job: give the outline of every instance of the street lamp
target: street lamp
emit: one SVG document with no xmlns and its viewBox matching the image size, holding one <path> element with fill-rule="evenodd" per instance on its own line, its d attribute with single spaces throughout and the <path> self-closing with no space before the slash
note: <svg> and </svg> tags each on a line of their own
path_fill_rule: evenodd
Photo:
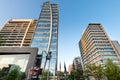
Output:
<svg viewBox="0 0 120 80">
<path fill-rule="evenodd" d="M 47 80 L 49 79 L 49 74 L 50 66 L 50 62 L 52 55 L 51 57 L 51 52 L 48 52 L 47 57 L 46 55 L 46 60 L 50 60 L 49 61 L 48 69 Z"/>
<path fill-rule="evenodd" d="M 46 54 L 46 57 L 43 69 L 43 73 L 44 72 L 46 65 L 46 64 L 49 59 L 48 69 L 47 80 L 48 80 L 49 76 L 50 63 L 50 61 L 52 56 L 51 53 L 53 52 L 49 51 L 47 52 L 45 51 L 42 51 L 42 56 L 43 54 L 43 52 L 47 53 Z"/>
</svg>

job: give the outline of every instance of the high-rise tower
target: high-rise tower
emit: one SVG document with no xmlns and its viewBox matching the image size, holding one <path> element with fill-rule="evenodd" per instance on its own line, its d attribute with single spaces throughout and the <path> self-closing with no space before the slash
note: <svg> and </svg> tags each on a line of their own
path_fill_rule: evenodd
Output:
<svg viewBox="0 0 120 80">
<path fill-rule="evenodd" d="M 34 63 L 36 59 L 36 57 L 38 50 L 37 48 L 32 48 L 30 47 L 32 40 L 33 36 L 36 26 L 37 20 L 33 19 L 11 19 L 7 21 L 3 26 L 0 31 L 0 67 L 1 69 L 9 66 L 10 65 L 17 65 L 19 66 L 21 71 L 26 73 L 26 76 L 28 76 L 30 68 L 34 66 Z M 8 71 L 10 70 L 8 69 L 7 69 Z"/>
<path fill-rule="evenodd" d="M 73 69 L 77 70 L 78 69 L 81 67 L 81 62 L 80 57 L 75 57 L 73 61 Z"/>
<path fill-rule="evenodd" d="M 43 56 L 42 61 L 41 67 L 43 68 L 44 66 L 45 60 L 45 56 L 49 53 L 47 52 L 51 52 L 51 55 L 52 57 L 50 61 L 50 66 L 49 68 L 51 73 L 53 73 L 53 75 L 54 75 L 57 68 L 58 51 L 58 5 L 56 4 L 50 4 L 49 0 L 48 2 L 44 2 L 42 6 L 41 12 L 40 14 L 36 28 L 32 42 L 31 47 L 38 47 L 39 49 L 38 54 L 41 54 Z M 47 64 L 48 66 L 48 63 Z"/>
<path fill-rule="evenodd" d="M 114 40 L 111 41 L 115 48 L 118 53 L 120 54 L 120 45 L 118 41 Z"/>
<path fill-rule="evenodd" d="M 114 60 L 112 61 L 118 64 L 119 64 L 120 60 L 120 56 L 111 42 L 107 34 L 103 28 L 101 24 L 89 24 L 85 31 L 84 31 L 80 40 L 79 45 L 80 50 L 83 64 L 84 65 L 92 63 L 96 65 L 103 65 L 103 66 L 105 65 L 108 58 Z"/>
<path fill-rule="evenodd" d="M 30 46 L 33 36 L 35 28 L 36 28 L 36 20 L 32 19 L 12 19 L 8 20 L 8 21 L 2 28 L 0 32 L 0 47 L 23 47 L 27 46 L 26 47 Z"/>
</svg>

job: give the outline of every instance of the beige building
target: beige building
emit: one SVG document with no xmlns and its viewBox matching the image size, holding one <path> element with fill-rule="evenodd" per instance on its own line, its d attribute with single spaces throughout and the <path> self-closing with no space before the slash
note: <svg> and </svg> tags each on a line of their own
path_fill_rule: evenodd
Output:
<svg viewBox="0 0 120 80">
<path fill-rule="evenodd" d="M 71 63 L 68 67 L 68 71 L 69 75 L 70 73 L 73 69 L 73 65 Z"/>
<path fill-rule="evenodd" d="M 8 20 L 8 21 L 2 28 L 0 32 L 0 36 L 1 36 L 0 40 L 1 44 L 0 46 L 4 47 L 8 46 L 13 47 L 17 47 L 30 46 L 31 41 L 33 36 L 34 31 L 36 27 L 36 21 L 38 20 L 30 19 L 12 19 Z"/>
<path fill-rule="evenodd" d="M 34 48 L 30 47 L 31 45 L 32 40 L 36 26 L 37 20 L 33 19 L 11 19 L 7 21 L 2 27 L 0 31 L 0 67 L 1 69 L 5 67 L 8 67 L 10 65 L 19 65 L 19 66 L 21 69 L 21 71 L 26 73 L 26 75 L 27 77 L 30 69 L 30 68 L 34 66 L 35 64 L 36 57 L 38 53 L 38 48 Z"/>
<path fill-rule="evenodd" d="M 83 65 L 89 64 L 93 63 L 91 64 L 101 65 L 105 66 L 105 65 L 107 61 L 107 59 L 112 59 L 113 61 L 114 62 L 118 64 L 120 63 L 120 55 L 116 50 L 113 45 L 107 34 L 103 28 L 104 27 L 100 24 L 96 24 L 92 23 L 94 24 L 89 24 L 88 26 L 83 33 L 81 38 L 79 42 L 79 46 L 81 54 Z"/>
</svg>

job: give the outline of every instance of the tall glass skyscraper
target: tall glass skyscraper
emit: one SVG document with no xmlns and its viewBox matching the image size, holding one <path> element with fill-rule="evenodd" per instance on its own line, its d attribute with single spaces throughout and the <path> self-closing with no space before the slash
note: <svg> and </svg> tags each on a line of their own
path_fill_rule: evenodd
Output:
<svg viewBox="0 0 120 80">
<path fill-rule="evenodd" d="M 83 33 L 79 43 L 80 50 L 82 59 L 83 65 L 90 64 L 101 65 L 105 66 L 105 65 L 107 61 L 107 59 L 112 59 L 113 62 L 119 65 L 120 65 L 120 55 L 116 50 L 112 43 L 107 34 L 103 28 L 101 24 L 96 24 L 92 23 L 90 24 L 89 24 L 85 31 Z"/>
<path fill-rule="evenodd" d="M 58 54 L 58 5 L 56 4 L 50 4 L 49 0 L 48 2 L 44 2 L 42 6 L 41 12 L 39 17 L 35 32 L 34 31 L 34 35 L 31 45 L 31 47 L 35 47 L 39 48 L 38 54 L 39 54 L 43 55 L 41 67 L 43 68 L 44 66 L 46 54 L 48 54 L 49 50 L 51 53 L 52 57 L 50 62 L 50 66 L 49 68 L 51 73 L 54 75 L 56 70 L 57 70 L 57 66 Z M 47 62 L 46 67 L 48 64 Z"/>
</svg>

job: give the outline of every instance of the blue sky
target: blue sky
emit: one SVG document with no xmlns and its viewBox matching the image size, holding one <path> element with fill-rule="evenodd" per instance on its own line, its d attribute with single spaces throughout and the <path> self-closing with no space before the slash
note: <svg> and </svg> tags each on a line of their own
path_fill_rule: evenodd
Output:
<svg viewBox="0 0 120 80">
<path fill-rule="evenodd" d="M 120 30 L 120 0 L 50 0 L 53 3 L 58 3 L 59 9 L 59 41 L 58 45 L 59 51 L 59 63 L 61 60 L 62 68 L 63 71 L 64 60 L 66 62 L 67 68 L 69 64 L 71 64 L 74 57 L 80 56 L 79 47 L 78 48 L 78 43 L 81 37 L 83 30 L 87 27 L 88 23 L 101 23 L 106 31 L 111 40 L 118 40 L 120 43 L 120 36 L 119 38 Z M 40 11 L 40 4 L 41 6 L 43 2 L 48 1 L 48 0 L 0 0 L 0 26 L 2 26 L 8 19 L 13 18 L 38 18 Z"/>
</svg>

